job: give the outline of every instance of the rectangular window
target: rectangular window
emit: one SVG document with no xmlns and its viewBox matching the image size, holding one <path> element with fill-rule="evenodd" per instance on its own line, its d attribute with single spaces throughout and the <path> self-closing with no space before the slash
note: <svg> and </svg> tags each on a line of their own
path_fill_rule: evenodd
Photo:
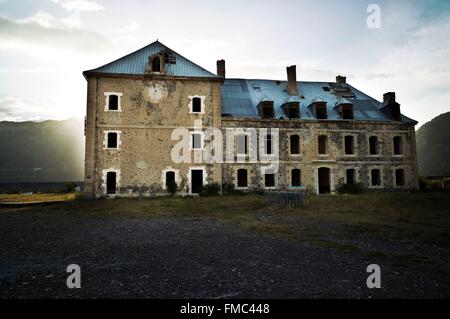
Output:
<svg viewBox="0 0 450 319">
<path fill-rule="evenodd" d="M 323 135 L 322 135 L 318 137 L 318 150 L 320 155 L 324 155 L 327 154 L 327 136 Z"/>
<path fill-rule="evenodd" d="M 109 95 L 109 110 L 116 110 L 114 111 L 118 110 L 118 96 L 116 95 Z"/>
<path fill-rule="evenodd" d="M 380 170 L 378 169 L 372 169 L 371 172 L 371 185 L 374 186 L 381 186 Z"/>
<path fill-rule="evenodd" d="M 265 143 L 265 152 L 267 155 L 271 155 L 272 153 L 272 135 L 268 134 L 267 136 L 266 134 Z"/>
<path fill-rule="evenodd" d="M 107 134 L 107 148 L 117 148 L 118 146 L 118 134 L 115 132 L 111 132 Z"/>
<path fill-rule="evenodd" d="M 269 105 L 263 105 L 262 108 L 262 118 L 273 118 L 274 116 L 273 106 Z"/>
<path fill-rule="evenodd" d="M 202 134 L 198 133 L 193 133 L 192 136 L 192 149 L 197 150 L 202 149 Z"/>
<path fill-rule="evenodd" d="M 299 116 L 299 112 L 298 107 L 294 107 L 290 106 L 292 107 L 287 107 L 286 109 L 288 118 L 293 119 L 301 117 Z"/>
<path fill-rule="evenodd" d="M 356 183 L 355 174 L 355 170 L 353 169 L 347 169 L 346 172 L 346 183 L 350 185 L 352 185 Z"/>
<path fill-rule="evenodd" d="M 265 187 L 275 187 L 275 175 L 273 174 L 266 174 L 264 175 Z"/>
<path fill-rule="evenodd" d="M 240 134 L 242 135 L 237 135 L 237 139 L 236 137 L 237 143 L 237 154 L 240 155 L 244 155 L 248 154 L 248 136 L 244 134 Z"/>
<path fill-rule="evenodd" d="M 396 169 L 395 171 L 396 185 L 399 186 L 404 186 L 405 184 L 404 170 L 402 169 Z"/>
<path fill-rule="evenodd" d="M 299 136 L 297 135 L 291 135 L 290 138 L 290 149 L 291 155 L 299 155 L 300 153 L 300 143 Z"/>
<path fill-rule="evenodd" d="M 301 185 L 301 173 L 300 169 L 293 169 L 291 172 L 291 186 L 296 187 L 300 187 Z"/>
<path fill-rule="evenodd" d="M 343 119 L 353 119 L 353 107 L 350 105 L 343 105 L 341 111 L 341 115 Z"/>
<path fill-rule="evenodd" d="M 327 119 L 327 109 L 326 105 L 316 105 L 315 108 L 316 118 L 319 119 Z"/>
<path fill-rule="evenodd" d="M 345 154 L 348 155 L 353 155 L 354 153 L 354 137 L 352 136 L 345 136 Z"/>
</svg>

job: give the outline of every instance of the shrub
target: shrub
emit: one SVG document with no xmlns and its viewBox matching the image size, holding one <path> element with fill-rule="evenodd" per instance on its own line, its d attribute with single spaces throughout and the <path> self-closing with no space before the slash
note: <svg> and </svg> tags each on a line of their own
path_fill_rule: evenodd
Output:
<svg viewBox="0 0 450 319">
<path fill-rule="evenodd" d="M 364 192 L 364 190 L 363 185 L 359 183 L 354 183 L 356 184 L 339 184 L 336 189 L 338 193 L 343 194 L 360 194 Z"/>
<path fill-rule="evenodd" d="M 176 183 L 172 181 L 173 182 L 169 182 L 167 186 L 167 191 L 172 195 L 174 195 L 177 191 L 178 187 Z"/>
<path fill-rule="evenodd" d="M 208 184 L 203 186 L 200 192 L 200 195 L 203 196 L 216 196 L 220 194 L 220 190 L 221 188 L 220 184 L 216 183 L 210 183 Z"/>
<path fill-rule="evenodd" d="M 76 187 L 78 186 L 77 184 L 72 182 L 73 183 L 67 183 L 65 188 L 65 192 L 67 193 L 71 193 L 75 192 Z"/>
</svg>

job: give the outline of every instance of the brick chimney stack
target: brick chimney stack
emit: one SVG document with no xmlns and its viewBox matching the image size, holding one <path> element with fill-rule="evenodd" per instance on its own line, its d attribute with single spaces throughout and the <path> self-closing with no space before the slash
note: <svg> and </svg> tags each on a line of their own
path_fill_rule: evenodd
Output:
<svg viewBox="0 0 450 319">
<path fill-rule="evenodd" d="M 388 92 L 383 95 L 383 102 L 390 103 L 395 103 L 396 101 L 396 99 L 395 92 Z"/>
<path fill-rule="evenodd" d="M 336 83 L 339 84 L 345 84 L 346 82 L 346 78 L 347 77 L 338 75 L 337 77 L 336 75 Z"/>
<path fill-rule="evenodd" d="M 226 71 L 225 68 L 225 60 L 222 59 L 217 61 L 217 75 L 221 77 L 225 78 Z"/>
<path fill-rule="evenodd" d="M 292 66 L 287 67 L 287 80 L 288 82 L 287 87 L 289 95 L 294 96 L 298 95 L 297 86 L 296 67 L 296 65 L 292 65 Z"/>
</svg>

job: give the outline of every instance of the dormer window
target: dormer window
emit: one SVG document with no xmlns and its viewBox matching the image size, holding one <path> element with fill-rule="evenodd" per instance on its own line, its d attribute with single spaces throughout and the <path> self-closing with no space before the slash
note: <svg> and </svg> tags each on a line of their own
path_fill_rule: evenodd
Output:
<svg viewBox="0 0 450 319">
<path fill-rule="evenodd" d="M 147 70 L 148 73 L 164 73 L 165 66 L 164 61 L 164 60 L 160 54 L 155 54 L 151 56 L 150 56 L 148 61 Z"/>
<path fill-rule="evenodd" d="M 345 119 L 353 119 L 353 106 L 351 105 L 342 105 L 341 108 L 340 113 L 342 118 Z"/>
<path fill-rule="evenodd" d="M 299 112 L 298 107 L 293 107 L 291 106 L 286 108 L 286 111 L 288 118 L 292 119 L 299 118 Z"/>
<path fill-rule="evenodd" d="M 273 118 L 274 116 L 274 114 L 273 103 L 263 103 L 261 106 L 261 117 L 264 118 Z"/>
<path fill-rule="evenodd" d="M 315 113 L 316 118 L 319 119 L 327 119 L 327 108 L 325 103 L 316 103 L 314 107 Z"/>
<path fill-rule="evenodd" d="M 161 72 L 161 61 L 159 57 L 157 56 L 155 56 L 152 61 L 152 72 Z"/>
</svg>

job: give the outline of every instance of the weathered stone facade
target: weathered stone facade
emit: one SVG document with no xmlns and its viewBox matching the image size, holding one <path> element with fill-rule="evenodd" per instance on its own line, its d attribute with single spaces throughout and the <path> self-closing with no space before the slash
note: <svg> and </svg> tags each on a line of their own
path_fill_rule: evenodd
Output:
<svg viewBox="0 0 450 319">
<path fill-rule="evenodd" d="M 318 169 L 329 168 L 329 190 L 333 192 L 337 184 L 346 183 L 347 169 L 354 169 L 354 180 L 365 187 L 375 189 L 409 189 L 418 187 L 414 126 L 411 122 L 393 121 L 382 122 L 358 120 L 313 120 L 272 118 L 268 119 L 233 116 L 223 116 L 222 102 L 223 96 L 221 89 L 225 78 L 210 74 L 179 55 L 176 67 L 171 65 L 176 57 L 167 58 L 163 53 L 168 49 L 163 47 L 163 52 L 150 55 L 148 65 L 142 66 L 142 74 L 125 74 L 121 72 L 106 72 L 105 67 L 84 73 L 87 80 L 86 147 L 85 172 L 85 193 L 89 196 L 98 198 L 108 193 L 123 196 L 146 196 L 154 194 L 167 194 L 167 178 L 173 178 L 180 193 L 193 193 L 193 179 L 201 177 L 204 184 L 215 182 L 221 184 L 228 183 L 238 187 L 237 169 L 246 169 L 248 182 L 242 189 L 266 189 L 259 161 L 251 163 L 206 163 L 202 161 L 187 163 L 175 163 L 171 155 L 172 149 L 179 140 L 172 140 L 171 135 L 176 128 L 184 127 L 191 131 L 196 131 L 195 121 L 201 120 L 202 129 L 217 128 L 225 132 L 231 128 L 279 128 L 279 170 L 275 175 L 275 186 L 268 189 L 287 189 L 292 187 L 292 169 L 299 169 L 301 173 L 301 186 L 319 193 Z M 300 143 L 300 154 L 290 154 L 290 135 L 298 135 Z M 205 72 L 204 76 L 169 73 L 177 67 L 192 68 L 196 72 Z M 372 135 L 377 137 L 378 155 L 369 155 L 369 139 Z M 327 137 L 326 154 L 319 154 L 318 139 L 320 135 Z M 345 154 L 345 136 L 353 136 L 353 154 Z M 394 155 L 394 137 L 401 138 L 401 154 Z M 373 185 L 371 172 L 378 168 L 380 175 L 379 185 Z M 201 158 L 203 150 L 191 150 L 193 158 Z M 219 64 L 221 75 L 225 74 L 225 63 L 222 59 Z M 158 72 L 151 72 L 157 65 L 155 61 L 162 64 Z M 195 177 L 193 171 L 199 171 L 203 173 Z M 396 176 L 398 168 L 402 170 L 402 175 Z"/>
</svg>

